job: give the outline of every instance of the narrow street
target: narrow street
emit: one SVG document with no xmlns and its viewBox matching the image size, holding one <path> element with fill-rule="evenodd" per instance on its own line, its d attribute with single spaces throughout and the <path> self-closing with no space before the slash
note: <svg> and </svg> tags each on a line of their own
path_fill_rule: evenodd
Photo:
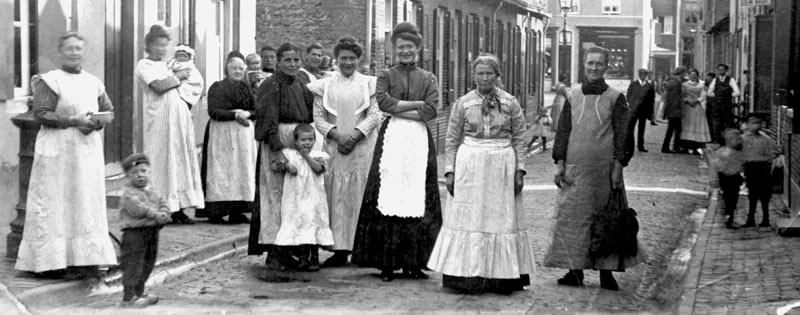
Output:
<svg viewBox="0 0 800 315">
<path fill-rule="evenodd" d="M 708 199 L 702 192 L 705 185 L 698 171 L 699 159 L 695 156 L 656 153 L 664 129 L 662 125 L 651 129 L 648 138 L 649 153 L 637 154 L 626 171 L 625 177 L 630 205 L 638 211 L 641 228 L 638 236 L 650 253 L 648 262 L 624 273 L 616 273 L 622 291 L 614 292 L 600 289 L 597 272 L 587 272 L 586 288 L 573 288 L 555 285 L 556 279 L 562 276 L 563 270 L 539 267 L 528 290 L 508 296 L 487 294 L 477 296 L 456 294 L 441 287 L 441 275 L 429 272 L 431 278 L 423 281 L 398 279 L 390 283 L 380 282 L 377 270 L 352 267 L 327 269 L 314 273 L 279 273 L 266 271 L 263 265 L 264 257 L 240 255 L 199 267 L 150 288 L 151 292 L 161 297 L 161 303 L 143 310 L 123 310 L 118 308 L 120 293 L 96 295 L 88 299 L 65 304 L 58 308 L 40 311 L 47 314 L 78 313 L 115 314 L 134 313 L 162 314 L 295 313 L 409 312 L 415 313 L 428 311 L 462 313 L 481 312 L 526 313 L 624 312 L 667 312 L 680 296 L 681 285 L 664 272 L 670 269 L 670 259 L 688 222 L 688 216 L 697 209 L 705 207 Z M 534 154 L 529 158 L 524 201 L 527 209 L 533 213 L 533 224 L 539 232 L 536 243 L 538 261 L 542 258 L 548 244 L 548 236 L 557 192 L 551 182 L 554 169 L 549 151 Z M 687 192 L 660 192 L 653 188 L 673 189 L 682 187 Z M 321 260 L 331 255 L 323 250 Z"/>
</svg>

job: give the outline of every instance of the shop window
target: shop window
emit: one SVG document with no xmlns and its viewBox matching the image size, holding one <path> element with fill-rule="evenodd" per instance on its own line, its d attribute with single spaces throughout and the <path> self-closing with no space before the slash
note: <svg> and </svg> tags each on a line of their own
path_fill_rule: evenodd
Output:
<svg viewBox="0 0 800 315">
<path fill-rule="evenodd" d="M 621 4 L 621 0 L 602 0 L 602 14 L 607 15 L 618 15 L 620 14 Z"/>
</svg>

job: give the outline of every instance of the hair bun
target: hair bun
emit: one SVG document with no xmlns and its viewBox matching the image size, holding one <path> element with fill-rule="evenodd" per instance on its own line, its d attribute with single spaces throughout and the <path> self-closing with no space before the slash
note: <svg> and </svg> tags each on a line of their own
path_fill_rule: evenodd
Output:
<svg viewBox="0 0 800 315">
<path fill-rule="evenodd" d="M 339 43 L 343 45 L 352 45 L 356 43 L 356 39 L 352 36 L 349 35 L 339 39 Z"/>
<path fill-rule="evenodd" d="M 149 32 L 152 33 L 156 34 L 157 33 L 165 33 L 166 31 L 162 26 L 158 24 L 155 24 L 151 26 Z"/>
<path fill-rule="evenodd" d="M 393 30 L 394 35 L 395 34 L 404 33 L 410 33 L 417 36 L 420 36 L 417 26 L 409 22 L 404 22 L 397 24 Z"/>
</svg>

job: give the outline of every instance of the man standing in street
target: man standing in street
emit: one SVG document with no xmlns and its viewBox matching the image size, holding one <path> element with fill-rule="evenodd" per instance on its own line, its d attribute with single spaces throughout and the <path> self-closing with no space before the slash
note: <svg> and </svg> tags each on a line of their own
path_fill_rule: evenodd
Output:
<svg viewBox="0 0 800 315">
<path fill-rule="evenodd" d="M 681 152 L 683 149 L 680 142 L 681 125 L 682 115 L 682 82 L 687 71 L 685 67 L 679 66 L 672 72 L 673 76 L 669 79 L 665 85 L 664 115 L 668 121 L 668 126 L 664 141 L 661 148 L 662 153 L 672 153 Z M 673 142 L 672 149 L 670 151 L 670 143 L 671 137 Z"/>
<path fill-rule="evenodd" d="M 637 143 L 637 147 L 640 152 L 649 152 L 645 147 L 645 134 L 646 122 L 649 118 L 653 122 L 653 116 L 655 97 L 655 89 L 652 81 L 647 80 L 649 72 L 647 69 L 638 69 L 639 79 L 632 81 L 627 90 L 627 96 L 631 110 L 635 114 L 636 124 L 638 124 Z"/>
<path fill-rule="evenodd" d="M 733 116 L 734 102 L 734 98 L 740 96 L 740 91 L 737 83 L 735 79 L 727 75 L 729 68 L 726 64 L 719 64 L 717 67 L 717 77 L 710 83 L 707 96 L 713 99 L 713 105 L 707 109 L 710 113 L 710 130 L 712 134 L 712 141 L 721 144 L 724 142 L 723 133 L 726 128 L 735 128 Z"/>
</svg>

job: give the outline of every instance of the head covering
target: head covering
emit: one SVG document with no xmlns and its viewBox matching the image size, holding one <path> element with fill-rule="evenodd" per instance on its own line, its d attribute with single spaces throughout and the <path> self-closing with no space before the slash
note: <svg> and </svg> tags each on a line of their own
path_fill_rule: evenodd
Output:
<svg viewBox="0 0 800 315">
<path fill-rule="evenodd" d="M 143 164 L 150 164 L 148 157 L 143 153 L 134 153 L 129 156 L 123 160 L 122 164 L 123 168 L 126 172 L 131 168 L 138 165 Z"/>
<path fill-rule="evenodd" d="M 649 73 L 649 70 L 645 69 L 646 68 L 642 68 L 638 70 L 638 73 Z"/>
<path fill-rule="evenodd" d="M 175 54 L 180 53 L 178 52 L 183 52 L 189 55 L 190 59 L 192 59 L 193 60 L 195 56 L 195 50 L 193 49 L 189 46 L 184 44 L 179 44 L 181 45 L 176 46 Z"/>
</svg>

